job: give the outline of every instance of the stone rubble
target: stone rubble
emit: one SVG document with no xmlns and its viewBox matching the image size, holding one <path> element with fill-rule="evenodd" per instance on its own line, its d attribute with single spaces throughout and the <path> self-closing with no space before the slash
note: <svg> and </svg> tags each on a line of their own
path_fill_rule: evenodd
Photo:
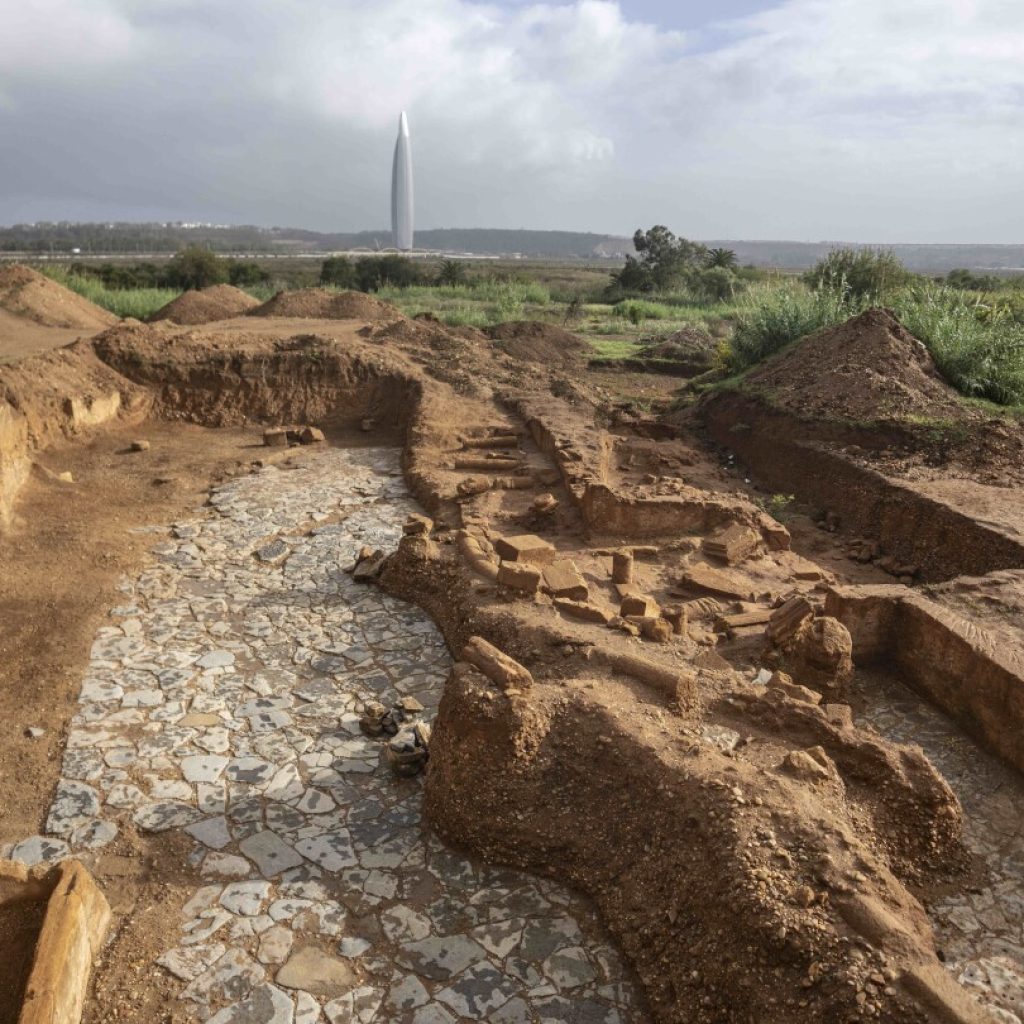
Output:
<svg viewBox="0 0 1024 1024">
<path fill-rule="evenodd" d="M 173 526 L 136 579 L 122 583 L 122 603 L 96 635 L 45 836 L 32 837 L 1 853 L 32 864 L 106 846 L 126 827 L 152 833 L 183 829 L 194 842 L 190 859 L 198 887 L 169 930 L 159 965 L 181 983 L 181 997 L 209 1024 L 449 1024 L 459 1019 L 515 1022 L 572 1020 L 582 1024 L 620 1024 L 645 1020 L 624 965 L 598 934 L 587 904 L 555 884 L 509 870 L 479 866 L 446 849 L 421 821 L 421 781 L 394 776 L 387 766 L 395 741 L 424 757 L 450 659 L 440 634 L 425 614 L 345 574 L 363 548 L 375 553 L 393 549 L 415 507 L 406 495 L 396 450 L 308 450 L 287 472 L 270 466 L 213 491 L 210 516 Z M 391 715 L 398 735 L 366 736 L 361 727 L 373 707 Z"/>
</svg>

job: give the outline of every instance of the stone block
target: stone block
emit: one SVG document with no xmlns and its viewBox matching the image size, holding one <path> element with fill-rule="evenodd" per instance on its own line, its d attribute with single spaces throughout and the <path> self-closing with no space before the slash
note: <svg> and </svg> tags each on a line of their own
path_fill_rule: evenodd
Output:
<svg viewBox="0 0 1024 1024">
<path fill-rule="evenodd" d="M 751 600 L 753 596 L 747 581 L 736 581 L 730 575 L 703 563 L 699 563 L 687 568 L 681 578 L 680 584 L 685 590 L 742 600 Z"/>
<path fill-rule="evenodd" d="M 528 562 L 543 565 L 548 565 L 554 561 L 557 553 L 553 545 L 538 536 L 526 534 L 509 537 L 500 537 L 495 542 L 495 550 L 501 559 L 511 562 Z"/>
<path fill-rule="evenodd" d="M 625 617 L 660 617 L 660 608 L 657 602 L 651 597 L 639 594 L 629 594 L 622 599 L 620 607 L 620 616 Z"/>
<path fill-rule="evenodd" d="M 308 445 L 325 441 L 325 436 L 322 430 L 318 428 L 310 426 L 305 426 L 299 431 L 298 438 L 299 442 L 304 445 Z"/>
<path fill-rule="evenodd" d="M 662 616 L 670 625 L 674 634 L 681 635 L 686 632 L 688 621 L 688 616 L 687 611 L 682 605 L 665 606 L 661 611 Z"/>
<path fill-rule="evenodd" d="M 706 554 L 722 560 L 731 565 L 740 564 L 755 553 L 760 546 L 761 538 L 753 529 L 740 523 L 733 522 L 704 540 L 703 549 Z"/>
<path fill-rule="evenodd" d="M 615 551 L 612 556 L 612 579 L 615 584 L 631 584 L 633 580 L 634 557 L 632 551 Z"/>
<path fill-rule="evenodd" d="M 847 704 L 836 704 L 830 703 L 821 705 L 823 711 L 828 722 L 836 728 L 841 729 L 851 728 L 853 725 L 853 718 L 852 707 Z"/>
<path fill-rule="evenodd" d="M 288 443 L 287 431 L 283 428 L 266 429 L 263 433 L 263 445 L 271 447 L 287 447 Z"/>
<path fill-rule="evenodd" d="M 460 656 L 461 660 L 472 665 L 503 690 L 526 690 L 532 686 L 533 678 L 530 672 L 515 660 L 481 637 L 473 636 L 465 645 Z"/>
<path fill-rule="evenodd" d="M 556 609 L 572 617 L 584 621 L 604 625 L 608 625 L 615 616 L 596 605 L 590 602 L 583 602 L 560 598 L 556 598 L 554 602 Z"/>
<path fill-rule="evenodd" d="M 543 581 L 545 589 L 554 596 L 584 601 L 589 597 L 589 589 L 585 580 L 572 560 L 564 559 L 552 563 L 543 569 Z"/>
<path fill-rule="evenodd" d="M 506 561 L 502 561 L 498 569 L 497 580 L 501 585 L 526 593 L 532 594 L 537 592 L 541 584 L 542 576 L 541 571 L 533 566 Z"/>
<path fill-rule="evenodd" d="M 772 616 L 772 610 L 767 608 L 751 611 L 720 615 L 715 620 L 715 628 L 722 631 L 731 632 L 748 627 L 765 625 Z"/>
<path fill-rule="evenodd" d="M 791 598 L 771 614 L 766 627 L 766 636 L 774 643 L 779 644 L 795 634 L 805 619 L 813 616 L 813 607 L 803 596 L 796 596 Z"/>
<path fill-rule="evenodd" d="M 641 620 L 641 632 L 644 638 L 660 643 L 668 643 L 672 639 L 673 633 L 672 626 L 662 617 L 646 617 Z"/>
<path fill-rule="evenodd" d="M 46 874 L 47 887 L 51 890 L 18 1020 L 20 1024 L 78 1024 L 82 1014 L 91 968 L 102 944 L 111 917 L 109 905 L 87 870 L 77 861 L 67 860 Z"/>
<path fill-rule="evenodd" d="M 404 536 L 410 536 L 429 535 L 432 530 L 434 525 L 433 520 L 426 516 L 420 514 L 413 513 L 407 519 L 402 528 Z"/>
</svg>

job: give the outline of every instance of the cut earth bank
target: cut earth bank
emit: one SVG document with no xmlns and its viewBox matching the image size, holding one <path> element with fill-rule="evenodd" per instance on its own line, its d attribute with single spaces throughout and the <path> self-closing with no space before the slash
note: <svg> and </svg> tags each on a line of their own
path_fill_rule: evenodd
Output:
<svg viewBox="0 0 1024 1024">
<path fill-rule="evenodd" d="M 442 837 L 478 856 L 565 881 L 590 896 L 637 976 L 654 1020 L 982 1020 L 987 1015 L 941 964 L 925 907 L 936 892 L 974 884 L 958 798 L 919 749 L 894 745 L 857 725 L 846 699 L 858 651 L 878 657 L 900 641 L 898 624 L 866 633 L 847 586 L 884 580 L 883 572 L 829 551 L 821 566 L 794 550 L 789 532 L 750 501 L 738 479 L 704 448 L 691 423 L 666 432 L 623 413 L 581 373 L 552 372 L 502 353 L 473 331 L 456 332 L 384 311 L 373 321 L 236 320 L 194 331 L 126 324 L 52 356 L 69 376 L 49 390 L 29 362 L 5 372 L 7 423 L 2 457 L 10 538 L 33 538 L 32 509 L 74 493 L 32 464 L 79 459 L 82 439 L 110 460 L 133 420 L 169 437 L 176 422 L 219 428 L 203 437 L 228 437 L 252 424 L 316 423 L 342 443 L 360 437 L 401 444 L 405 480 L 433 520 L 413 527 L 380 573 L 383 589 L 427 608 L 459 661 L 447 681 L 431 744 L 425 806 Z M 162 899 L 189 876 L 190 839 L 180 831 L 149 838 L 125 814 L 112 864 L 145 898 L 122 906 L 119 962 L 101 968 L 98 985 L 108 1001 L 88 1010 L 98 1020 L 135 985 L 129 1015 L 163 1012 L 169 988 L 154 980 L 145 931 L 159 929 Z M 991 657 L 983 642 L 964 653 L 966 672 Z M 63 651 L 68 673 L 83 664 L 85 626 L 77 650 Z M 794 526 L 797 549 L 811 551 L 821 538 Z M 171 504 L 140 509 L 141 518 L 178 515 Z M 103 850 L 82 853 L 102 875 Z M 1020 679 L 1003 683 L 1009 709 Z M 1000 992 L 984 991 L 985 999 L 1001 1013 Z M 38 793 L 35 830 L 49 800 Z M 266 450 L 254 458 L 305 458 Z M 483 640 L 515 662 L 491 657 Z M 996 750 L 995 738 L 964 716 Z"/>
</svg>

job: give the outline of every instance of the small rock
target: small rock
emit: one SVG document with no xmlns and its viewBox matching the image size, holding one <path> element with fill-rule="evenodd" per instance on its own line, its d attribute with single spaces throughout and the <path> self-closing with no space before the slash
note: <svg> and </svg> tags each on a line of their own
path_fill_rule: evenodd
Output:
<svg viewBox="0 0 1024 1024">
<path fill-rule="evenodd" d="M 150 450 L 152 444 L 147 440 L 138 439 L 131 442 L 129 447 L 131 452 L 142 452 Z"/>
<path fill-rule="evenodd" d="M 332 956 L 313 946 L 307 946 L 292 955 L 278 972 L 275 979 L 276 984 L 285 988 L 302 990 L 317 996 L 338 996 L 351 989 L 357 980 L 350 965 L 343 960 Z"/>
<path fill-rule="evenodd" d="M 325 436 L 322 430 L 318 428 L 310 426 L 305 426 L 299 433 L 298 439 L 301 445 L 308 445 L 325 441 Z"/>
<path fill-rule="evenodd" d="M 25 728 L 25 734 L 28 738 L 35 739 L 41 738 L 45 733 L 45 729 L 35 726 Z"/>
</svg>

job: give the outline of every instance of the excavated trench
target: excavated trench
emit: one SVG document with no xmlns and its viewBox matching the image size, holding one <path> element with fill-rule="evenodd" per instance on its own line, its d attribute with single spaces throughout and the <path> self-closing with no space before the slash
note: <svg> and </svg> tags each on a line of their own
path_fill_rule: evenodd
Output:
<svg viewBox="0 0 1024 1024">
<path fill-rule="evenodd" d="M 685 720 L 680 750 L 637 738 L 655 722 L 666 736 L 679 733 L 678 704 L 581 664 L 578 635 L 560 673 L 542 669 L 536 700 L 513 704 L 458 666 L 449 678 L 427 808 L 446 837 L 492 861 L 530 868 L 546 879 L 479 864 L 449 852 L 421 823 L 419 783 L 393 780 L 380 760 L 380 744 L 358 732 L 363 701 L 414 698 L 431 721 L 452 664 L 438 629 L 413 605 L 356 583 L 339 570 L 363 544 L 392 548 L 413 505 L 399 476 L 432 514 L 452 511 L 436 481 L 436 432 L 449 397 L 420 375 L 370 353 L 341 359 L 310 338 L 280 343 L 274 352 L 138 353 L 113 341 L 98 350 L 103 362 L 140 388 L 133 412 L 218 426 L 245 422 L 309 422 L 379 437 L 390 446 L 302 454 L 292 469 L 269 467 L 215 490 L 208 515 L 174 523 L 97 636 L 45 835 L 25 840 L 13 853 L 29 861 L 104 850 L 126 829 L 160 839 L 185 832 L 194 886 L 158 958 L 199 1012 L 221 1024 L 243 1019 L 447 1024 L 458 1019 L 606 1022 L 648 1019 L 633 977 L 603 936 L 589 904 L 560 885 L 567 881 L 594 898 L 662 1021 L 692 1006 L 695 1020 L 730 1019 L 732 1005 L 752 1009 L 783 980 L 798 992 L 792 1003 L 769 1001 L 765 1019 L 790 1019 L 816 981 L 799 928 L 828 904 L 782 913 L 750 882 L 752 865 L 776 849 L 743 815 L 799 824 L 799 847 L 818 857 L 821 835 L 841 835 L 846 853 L 812 886 L 829 888 L 852 937 L 827 955 L 855 963 L 866 999 L 828 990 L 813 1012 L 877 1014 L 890 983 L 945 1020 L 973 1019 L 923 961 L 928 928 L 910 896 L 848 828 L 828 823 L 833 792 L 806 806 L 790 781 L 752 801 L 761 768 L 718 752 L 699 772 L 685 763 L 704 738 Z M 867 669 L 854 682 L 858 716 L 895 741 L 922 742 L 964 803 L 968 844 L 990 872 L 982 887 L 928 906 L 948 968 L 1004 1014 L 1020 1013 L 1017 814 L 1020 786 L 1013 771 L 979 758 L 947 722 Z M 740 514 L 758 528 L 764 519 L 720 499 L 642 502 L 574 477 L 561 438 L 523 412 L 538 448 L 554 461 L 587 529 L 657 538 L 672 530 L 705 534 Z M 882 523 L 901 558 L 940 546 L 926 579 L 1010 564 L 1016 546 L 980 527 L 973 533 L 910 503 L 906 515 L 924 531 L 915 537 L 894 511 L 902 495 L 870 492 L 879 481 L 832 476 L 855 491 L 852 514 Z M 528 663 L 540 634 L 483 614 L 469 623 L 471 585 L 431 565 L 389 588 L 429 608 L 457 646 L 472 632 L 488 633 Z M 821 716 L 807 728 L 847 772 L 843 745 Z M 891 1020 L 924 1020 L 909 1004 L 897 1002 Z M 890 629 L 872 651 L 887 658 L 898 639 Z M 964 535 L 967 554 L 944 551 L 951 537 Z M 860 894 L 848 882 L 864 869 L 872 880 Z M 745 939 L 733 934 L 738 913 L 748 924 Z M 807 460 L 808 486 L 825 473 Z M 744 942 L 751 960 L 736 968 Z"/>
<path fill-rule="evenodd" d="M 927 905 L 941 957 L 960 983 L 980 996 L 1005 1024 L 1024 1019 L 1024 782 L 1019 774 L 957 729 L 957 725 L 908 688 L 896 675 L 883 669 L 859 670 L 850 691 L 859 718 L 891 742 L 918 744 L 956 792 L 964 811 L 966 845 L 975 858 L 974 875 L 969 884 L 935 894 Z"/>
<path fill-rule="evenodd" d="M 796 495 L 801 502 L 836 515 L 847 535 L 875 538 L 886 552 L 905 564 L 918 567 L 920 580 L 933 583 L 964 575 L 977 575 L 1024 566 L 1024 538 L 1001 523 L 983 521 L 881 473 L 865 467 L 842 453 L 840 446 L 856 445 L 871 451 L 904 441 L 898 431 L 870 430 L 816 421 L 811 426 L 785 413 L 774 411 L 756 399 L 736 393 L 725 393 L 703 404 L 701 416 L 711 438 L 725 449 L 734 452 L 759 482 L 777 492 Z"/>
</svg>

